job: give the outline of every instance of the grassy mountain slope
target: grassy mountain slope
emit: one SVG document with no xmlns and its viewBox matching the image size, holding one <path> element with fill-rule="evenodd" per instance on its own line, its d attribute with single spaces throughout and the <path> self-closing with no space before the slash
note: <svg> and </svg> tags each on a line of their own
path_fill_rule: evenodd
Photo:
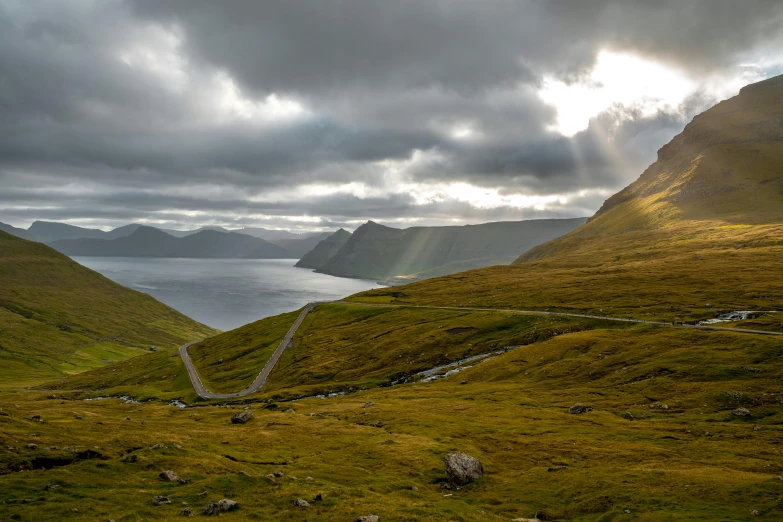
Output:
<svg viewBox="0 0 783 522">
<path fill-rule="evenodd" d="M 290 258 L 291 254 L 283 248 L 262 239 L 238 233 L 205 230 L 180 238 L 174 237 L 158 229 L 141 226 L 130 235 L 112 240 L 98 239 L 79 239 L 55 241 L 50 245 L 59 251 L 72 256 L 172 257 L 193 258 L 274 258 L 279 259 Z"/>
<path fill-rule="evenodd" d="M 26 241 L 0 232 L 0 359 L 8 371 L 3 372 L 2 381 L 43 378 L 65 373 L 72 373 L 138 354 L 152 345 L 169 348 L 193 339 L 212 334 L 213 330 L 186 317 L 145 294 L 125 288 L 78 264 L 43 244 Z"/>
<path fill-rule="evenodd" d="M 487 312 L 323 305 L 308 317 L 261 394 L 231 403 L 183 410 L 155 403 L 128 404 L 115 400 L 84 402 L 71 399 L 131 389 L 140 396 L 189 397 L 180 361 L 169 353 L 150 354 L 58 381 L 56 391 L 18 391 L 0 397 L 0 443 L 14 447 L 0 454 L 0 465 L 9 471 L 29 468 L 40 459 L 70 459 L 89 448 L 103 456 L 40 472 L 0 474 L 0 487 L 9 517 L 57 519 L 72 515 L 75 507 L 84 519 L 163 519 L 176 517 L 184 501 L 197 512 L 206 502 L 229 496 L 243 505 L 232 518 L 254 520 L 351 520 L 372 513 L 384 520 L 618 520 L 777 520 L 783 518 L 780 488 L 783 465 L 783 339 L 778 337 Z M 778 100 L 759 87 L 746 90 L 729 105 L 740 108 L 715 120 L 710 132 L 682 138 L 692 153 L 664 154 L 657 174 L 611 202 L 582 229 L 531 251 L 515 266 L 488 268 L 353 296 L 358 301 L 525 308 L 557 308 L 650 318 L 704 318 L 730 308 L 772 309 L 783 302 L 780 200 L 753 187 L 758 171 L 774 173 L 781 142 L 769 138 L 768 128 L 779 128 Z M 199 370 L 216 385 L 241 387 L 292 316 L 264 320 L 197 345 Z M 382 386 L 404 374 L 510 344 L 518 347 L 442 380 Z M 443 456 L 460 450 L 481 459 L 485 478 L 463 488 L 444 490 Z M 734 167 L 726 178 L 730 190 L 711 178 L 704 159 L 687 175 L 685 167 L 699 158 L 719 158 L 722 150 Z M 783 314 L 777 313 L 738 323 L 780 329 Z M 230 416 L 248 406 L 257 417 L 244 427 L 230 424 Z M 166 468 L 193 480 L 190 484 L 163 483 L 156 476 Z M 341 390 L 348 395 L 281 402 L 301 395 Z M 742 146 L 770 146 L 758 162 Z M 172 505 L 152 506 L 152 495 L 169 495 Z M 585 403 L 589 411 L 576 415 L 567 411 L 574 403 Z M 295 498 L 311 499 L 320 494 L 307 508 L 294 507 Z M 774 186 L 774 178 L 763 177 L 755 185 Z M 734 127 L 752 121 L 741 134 Z"/>
<path fill-rule="evenodd" d="M 309 268 L 316 269 L 327 263 L 331 258 L 335 256 L 352 235 L 342 228 L 321 241 L 310 251 L 304 254 L 295 266 L 303 268 Z"/>
<path fill-rule="evenodd" d="M 533 246 L 566 233 L 584 223 L 584 218 L 559 220 L 534 220 L 515 222 L 502 222 L 450 227 L 413 227 L 401 230 L 380 225 L 371 221 L 359 227 L 351 236 L 345 244 L 329 261 L 317 268 L 317 271 L 340 276 L 384 280 L 397 276 L 413 274 L 455 262 L 488 258 L 513 257 Z"/>
<path fill-rule="evenodd" d="M 564 236 L 527 251 L 510 267 L 493 267 L 421 282 L 396 290 L 380 289 L 353 296 L 358 300 L 401 303 L 440 303 L 538 309 L 545 308 L 647 318 L 697 320 L 712 317 L 724 310 L 779 310 L 783 301 L 783 126 L 783 84 L 773 82 L 771 86 L 748 89 L 696 117 L 679 136 L 659 151 L 659 158 L 637 181 L 607 201 L 599 212 L 585 225 Z"/>
<path fill-rule="evenodd" d="M 15 227 L 4 223 L 0 223 L 0 230 L 14 236 L 24 239 L 32 241 L 38 241 L 38 238 L 27 230 Z"/>
</svg>

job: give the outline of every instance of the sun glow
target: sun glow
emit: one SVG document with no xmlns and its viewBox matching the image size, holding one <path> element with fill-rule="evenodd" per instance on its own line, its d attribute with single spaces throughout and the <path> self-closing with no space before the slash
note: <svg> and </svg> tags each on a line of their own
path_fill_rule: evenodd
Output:
<svg viewBox="0 0 783 522">
<path fill-rule="evenodd" d="M 557 122 L 550 129 L 567 136 L 571 136 L 587 128 L 590 118 L 613 106 L 620 106 L 640 110 L 646 117 L 662 109 L 675 109 L 698 85 L 679 71 L 662 64 L 631 54 L 608 51 L 601 51 L 598 56 L 594 67 L 586 77 L 574 83 L 569 84 L 550 78 L 545 80 L 543 89 L 539 92 L 540 98 L 557 109 Z"/>
</svg>

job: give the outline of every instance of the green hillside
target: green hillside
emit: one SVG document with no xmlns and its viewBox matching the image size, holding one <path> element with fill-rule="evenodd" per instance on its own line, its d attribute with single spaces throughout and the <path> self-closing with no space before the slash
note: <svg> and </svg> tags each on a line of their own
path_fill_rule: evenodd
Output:
<svg viewBox="0 0 783 522">
<path fill-rule="evenodd" d="M 780 310 L 783 299 L 783 131 L 783 84 L 772 82 L 765 86 L 747 89 L 696 117 L 678 136 L 660 150 L 658 160 L 634 183 L 608 200 L 590 222 L 566 235 L 527 251 L 511 267 L 491 267 L 420 282 L 396 290 L 378 289 L 352 297 L 360 301 L 419 304 L 448 303 L 455 305 L 578 311 L 671 321 L 680 318 L 687 321 L 706 319 L 730 310 Z"/>
<path fill-rule="evenodd" d="M 186 317 L 145 294 L 125 288 L 86 268 L 42 244 L 23 240 L 0 231 L 0 360 L 6 369 L 0 377 L 0 382 L 28 381 L 76 372 L 140 354 L 154 346 L 162 348 L 172 348 L 187 341 L 213 334 L 213 330 Z"/>
</svg>

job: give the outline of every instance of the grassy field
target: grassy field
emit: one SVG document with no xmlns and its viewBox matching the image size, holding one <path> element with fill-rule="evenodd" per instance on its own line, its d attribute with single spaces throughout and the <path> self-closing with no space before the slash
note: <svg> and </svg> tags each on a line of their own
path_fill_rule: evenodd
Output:
<svg viewBox="0 0 783 522">
<path fill-rule="evenodd" d="M 145 294 L 125 288 L 86 268 L 42 244 L 22 240 L 0 231 L 0 362 L 6 370 L 0 374 L 0 384 L 25 381 L 31 383 L 61 375 L 74 373 L 138 355 L 154 346 L 161 348 L 173 348 L 187 341 L 215 334 L 214 330 L 188 318 Z"/>
<path fill-rule="evenodd" d="M 127 404 L 119 400 L 87 401 L 68 400 L 69 392 L 13 390 L 0 395 L 0 431 L 3 445 L 0 480 L 4 517 L 20 520 L 58 519 L 93 520 L 175 519 L 185 503 L 199 512 L 206 502 L 228 497 L 243 503 L 238 513 L 225 515 L 228 520 L 350 520 L 371 512 L 386 520 L 506 520 L 537 515 L 545 520 L 748 520 L 756 510 L 763 519 L 776 520 L 783 514 L 779 499 L 783 467 L 781 415 L 783 341 L 769 337 L 636 326 L 630 329 L 595 329 L 564 333 L 517 349 L 440 381 L 373 388 L 334 398 L 279 402 L 274 410 L 258 397 L 235 402 L 233 410 L 218 405 L 181 409 L 159 403 Z M 456 491 L 442 489 L 444 454 L 464 450 L 482 460 L 486 473 L 484 480 Z M 55 458 L 66 461 L 89 449 L 101 455 L 46 470 L 7 473 Z M 246 403 L 257 417 L 245 426 L 232 425 L 228 419 Z M 156 476 L 168 468 L 193 481 L 185 485 L 166 483 Z M 584 415 L 569 415 L 567 408 L 578 401 L 593 409 Z M 293 506 L 295 498 L 310 500 L 319 492 L 324 498 L 305 509 Z M 173 505 L 152 506 L 154 495 L 168 495 Z M 748 418 L 731 415 L 737 406 L 750 409 Z M 286 476 L 272 480 L 265 476 L 280 469 Z M 273 374 L 273 384 L 282 389 L 281 375 Z M 123 461 L 131 453 L 138 457 L 134 464 Z M 49 483 L 62 486 L 53 492 L 45 489 Z M 622 418 L 629 411 L 635 420 Z M 151 449 L 160 442 L 166 449 Z"/>
</svg>

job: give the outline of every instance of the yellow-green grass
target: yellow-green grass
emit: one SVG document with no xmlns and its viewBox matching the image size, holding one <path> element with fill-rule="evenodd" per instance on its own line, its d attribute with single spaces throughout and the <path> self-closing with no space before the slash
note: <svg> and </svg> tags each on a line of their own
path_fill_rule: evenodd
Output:
<svg viewBox="0 0 783 522">
<path fill-rule="evenodd" d="M 0 467 L 22 469 L 36 457 L 70 458 L 66 445 L 107 456 L 46 470 L 0 474 L 4 516 L 30 520 L 50 519 L 97 520 L 177 519 L 184 502 L 198 513 L 206 502 L 228 497 L 243 504 L 239 512 L 223 516 L 228 520 L 350 520 L 373 512 L 385 520 L 506 520 L 538 514 L 548 520 L 748 520 L 755 509 L 763 521 L 780 519 L 781 421 L 783 341 L 770 337 L 637 326 L 624 329 L 598 329 L 567 333 L 519 348 L 441 381 L 374 388 L 327 400 L 311 399 L 287 403 L 272 412 L 259 402 L 251 403 L 256 418 L 245 425 L 231 425 L 230 418 L 244 400 L 233 409 L 211 406 L 181 410 L 158 403 L 125 404 L 118 400 L 62 402 L 62 392 L 16 392 L 0 395 L 0 443 L 17 449 L 0 449 Z M 441 490 L 443 455 L 460 450 L 480 458 L 486 471 L 483 481 L 458 490 Z M 164 483 L 156 475 L 166 468 L 194 481 L 186 485 Z M 307 508 L 294 508 L 295 498 L 310 500 L 320 492 L 324 500 Z M 594 409 L 583 415 L 569 415 L 567 408 L 578 401 Z M 168 495 L 173 505 L 152 506 L 153 495 Z M 264 476 L 279 469 L 286 473 L 278 486 Z M 750 417 L 735 417 L 730 410 L 747 406 Z M 139 457 L 135 464 L 122 461 L 130 451 Z M 631 422 L 620 416 L 629 410 L 636 417 Z M 60 484 L 61 490 L 44 490 L 47 484 Z M 167 449 L 150 449 L 161 441 Z M 30 420 L 39 413 L 43 422 Z"/>
<path fill-rule="evenodd" d="M 285 351 L 257 398 L 280 400 L 302 396 L 375 387 L 413 378 L 415 373 L 474 355 L 488 353 L 509 346 L 529 344 L 564 333 L 599 327 L 624 328 L 625 324 L 583 319 L 483 312 L 322 304 L 310 313 L 297 332 L 292 346 Z M 202 382 L 211 392 L 235 392 L 246 388 L 260 371 L 299 313 L 295 312 L 261 320 L 208 339 L 188 349 Z M 47 389 L 81 389 L 80 396 L 123 396 L 196 399 L 177 353 L 150 355 L 43 385 Z"/>
<path fill-rule="evenodd" d="M 113 361 L 137 355 L 151 347 L 172 348 L 185 342 L 214 334 L 215 330 L 190 319 L 145 294 L 121 286 L 73 261 L 43 244 L 23 240 L 0 232 L 0 362 L 5 367 L 0 383 L 29 383 L 98 366 Z"/>
<path fill-rule="evenodd" d="M 724 225 L 702 228 L 693 224 L 679 224 L 651 231 L 633 231 L 586 243 L 554 256 L 517 265 L 491 267 L 415 283 L 402 287 L 378 289 L 351 296 L 349 300 L 357 302 L 550 310 L 672 321 L 679 318 L 685 321 L 699 321 L 731 310 L 779 310 L 783 301 L 783 225 L 737 227 Z"/>
</svg>

